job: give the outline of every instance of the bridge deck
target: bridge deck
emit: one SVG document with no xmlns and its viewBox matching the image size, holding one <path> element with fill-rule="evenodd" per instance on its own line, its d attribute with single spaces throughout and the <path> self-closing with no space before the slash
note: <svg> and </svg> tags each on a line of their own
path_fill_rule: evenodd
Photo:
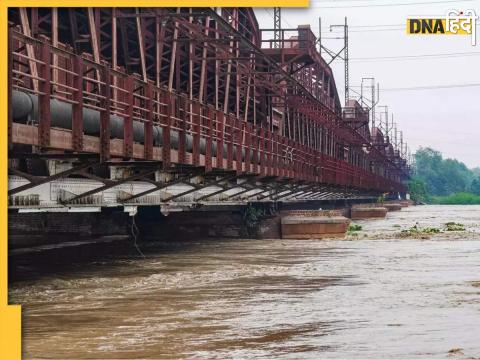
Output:
<svg viewBox="0 0 480 360">
<path fill-rule="evenodd" d="M 92 40 L 90 53 L 74 51 L 78 43 L 68 44 L 57 41 L 60 35 L 52 23 L 51 37 L 33 35 L 28 19 L 34 19 L 35 13 L 25 14 L 26 9 L 18 9 L 19 24 L 12 23 L 9 35 L 9 140 L 11 159 L 11 173 L 28 180 L 30 185 L 17 182 L 17 190 L 11 183 L 9 195 L 32 195 L 33 187 L 76 174 L 86 180 L 100 178 L 106 190 L 117 186 L 110 176 L 91 170 L 101 166 L 134 168 L 139 175 L 129 182 L 142 181 L 158 184 L 152 174 L 159 171 L 173 175 L 166 181 L 175 181 L 185 174 L 217 177 L 222 172 L 221 182 L 228 177 L 253 178 L 257 181 L 284 186 L 283 190 L 295 194 L 292 185 L 308 186 L 320 192 L 320 187 L 343 188 L 345 193 L 361 190 L 367 193 L 406 191 L 400 180 L 407 175 L 404 168 L 371 143 L 368 131 L 356 129 L 343 119 L 329 70 L 312 48 L 306 61 L 295 41 L 289 40 L 289 48 L 262 51 L 255 44 L 255 34 L 245 33 L 238 24 L 227 22 L 211 11 L 160 13 L 130 13 L 118 18 L 120 26 L 125 22 L 132 22 L 121 33 L 125 42 L 133 24 L 137 31 L 136 43 L 129 38 L 129 45 L 138 44 L 142 74 L 132 73 L 102 57 L 102 48 Z M 166 27 L 163 44 L 170 57 L 170 64 L 157 67 L 157 76 L 169 75 L 167 83 L 150 80 L 148 61 L 141 56 L 150 54 L 148 45 L 141 40 L 143 26 L 153 26 L 148 17 L 155 20 L 168 19 L 173 28 Z M 33 170 L 33 158 L 47 162 L 71 159 L 65 173 Z M 91 37 L 99 36 L 94 27 L 105 10 L 85 9 Z M 284 71 L 281 61 L 296 62 L 296 75 L 292 76 Z M 303 60 L 316 68 L 308 70 L 317 83 L 306 77 L 304 66 L 297 63 Z M 313 75 L 314 71 L 327 71 L 321 80 Z M 85 197 L 96 193 L 90 188 L 84 195 L 77 192 L 76 197 Z M 111 58 L 117 49 L 109 49 L 104 52 Z M 220 35 L 230 39 L 230 44 L 221 41 Z M 261 196 L 273 197 L 264 188 Z M 76 171 L 78 164 L 90 168 Z M 283 56 L 268 57 L 267 51 Z M 219 106 L 219 96 L 224 96 L 223 106 Z M 71 15 L 80 18 L 81 9 Z M 239 19 L 242 12 L 231 10 Z M 150 167 L 145 174 L 141 173 L 145 166 Z M 154 47 L 162 46 L 161 41 L 156 41 Z M 303 27 L 298 33 L 309 33 Z M 52 10 L 51 17 L 60 15 Z"/>
</svg>

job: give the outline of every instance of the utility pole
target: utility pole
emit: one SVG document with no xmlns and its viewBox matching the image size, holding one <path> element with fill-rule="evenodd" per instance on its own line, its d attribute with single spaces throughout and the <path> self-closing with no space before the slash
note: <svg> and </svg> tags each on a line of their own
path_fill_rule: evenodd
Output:
<svg viewBox="0 0 480 360">
<path fill-rule="evenodd" d="M 361 82 L 360 99 L 361 104 L 362 106 L 366 104 L 364 100 L 364 95 L 363 97 L 364 91 L 364 80 L 369 80 L 373 82 L 373 78 L 371 77 L 362 77 Z M 369 100 L 372 102 L 372 99 Z"/>
<path fill-rule="evenodd" d="M 408 155 L 409 165 L 412 171 L 412 173 L 415 173 L 415 159 L 411 152 L 410 148 L 408 146 Z"/>
<path fill-rule="evenodd" d="M 392 123 L 394 134 L 393 133 L 394 137 L 395 150 L 399 150 L 398 139 L 397 132 L 398 134 L 397 125 L 396 122 L 394 125 L 393 120 L 393 113 L 392 115 Z"/>
<path fill-rule="evenodd" d="M 335 53 L 327 48 L 321 44 L 321 49 L 324 49 L 331 58 L 327 65 L 329 65 L 338 57 L 343 58 L 339 55 L 343 53 L 344 68 L 345 76 L 345 105 L 346 107 L 349 97 L 349 61 L 348 38 L 348 26 L 347 17 L 345 17 L 345 23 L 341 25 L 330 25 L 330 32 L 336 27 L 342 27 L 344 32 L 343 41 L 344 39 L 344 44 L 343 48 L 339 51 Z M 321 21 L 318 22 L 321 24 Z"/>
<path fill-rule="evenodd" d="M 402 158 L 405 154 L 405 152 L 403 140 L 403 131 L 400 131 L 400 155 Z"/>
<path fill-rule="evenodd" d="M 375 130 L 376 124 L 376 114 L 375 112 L 376 106 L 378 103 L 380 99 L 380 95 L 379 91 L 380 87 L 378 82 L 377 85 L 377 97 L 375 97 L 375 85 L 373 82 L 372 91 L 372 133 L 374 128 Z"/>
<path fill-rule="evenodd" d="M 388 136 L 389 131 L 388 120 L 388 106 L 382 105 L 384 106 L 379 106 L 379 108 L 383 108 L 384 109 L 383 113 L 385 116 L 385 126 L 382 130 L 386 131 L 385 132 L 385 136 L 389 137 Z M 382 128 L 382 118 L 380 115 L 380 128 Z"/>
<path fill-rule="evenodd" d="M 345 78 L 345 107 L 347 103 L 349 99 L 349 61 L 348 40 L 348 28 L 347 17 L 345 17 L 344 34 L 344 56 Z"/>
<path fill-rule="evenodd" d="M 362 78 L 361 87 L 361 99 L 362 107 L 364 103 L 363 96 L 364 80 L 370 80 L 371 84 L 370 86 L 371 90 L 371 100 L 370 98 L 371 106 L 370 108 L 371 112 L 371 118 L 372 124 L 371 131 L 373 134 L 373 130 L 376 126 L 376 117 L 375 108 L 379 101 L 379 85 L 377 82 L 377 89 L 375 86 L 375 78 L 371 77 L 364 77 L 366 78 Z M 376 94 L 376 89 L 377 91 L 377 97 Z"/>
<path fill-rule="evenodd" d="M 274 7 L 274 47 L 276 48 L 280 47 L 281 35 L 281 8 L 279 7 Z"/>
<path fill-rule="evenodd" d="M 385 117 L 386 121 L 385 126 L 385 130 L 386 136 L 388 140 L 388 144 L 389 142 L 391 145 L 390 132 L 389 119 L 388 108 L 386 108 L 385 113 Z"/>
<path fill-rule="evenodd" d="M 322 42 L 321 44 L 322 36 L 322 29 L 321 25 L 322 27 L 321 17 L 319 17 L 319 32 L 318 41 L 317 39 L 319 46 L 319 50 L 318 50 L 321 57 L 322 51 Z"/>
<path fill-rule="evenodd" d="M 393 118 L 393 114 L 391 114 L 392 123 L 391 121 L 392 126 L 391 131 L 392 131 L 393 143 L 395 146 L 396 148 L 397 146 L 397 129 L 395 124 L 395 129 L 394 127 Z"/>
</svg>

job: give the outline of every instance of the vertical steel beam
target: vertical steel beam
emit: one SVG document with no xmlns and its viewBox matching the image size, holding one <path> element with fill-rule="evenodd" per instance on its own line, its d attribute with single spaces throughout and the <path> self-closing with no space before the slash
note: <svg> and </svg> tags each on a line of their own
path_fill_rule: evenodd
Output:
<svg viewBox="0 0 480 360">
<path fill-rule="evenodd" d="M 110 157 L 110 105 L 111 101 L 110 96 L 110 70 L 108 66 L 109 65 L 105 65 L 102 72 L 104 85 L 103 88 L 103 94 L 102 109 L 103 109 L 100 113 L 100 156 L 101 162 L 109 161 Z"/>
<path fill-rule="evenodd" d="M 202 116 L 200 104 L 195 100 L 192 105 L 193 116 L 193 131 L 192 138 L 193 136 L 192 153 L 192 161 L 193 165 L 198 166 L 200 165 L 200 134 L 201 130 Z"/>
<path fill-rule="evenodd" d="M 265 130 L 262 126 L 262 128 L 260 128 L 259 145 L 260 165 L 260 176 L 263 177 L 265 176 L 265 165 L 266 167 L 265 161 L 266 163 L 265 154 Z"/>
<path fill-rule="evenodd" d="M 118 53 L 117 48 L 118 44 L 117 33 L 117 9 L 112 7 L 111 14 L 111 39 L 112 55 L 111 53 L 112 61 L 112 66 L 113 70 L 117 70 L 118 62 Z M 118 92 L 116 88 L 118 85 L 117 77 L 115 76 L 113 80 L 113 87 L 114 85 L 113 93 L 113 97 L 114 101 L 118 101 Z"/>
<path fill-rule="evenodd" d="M 242 121 L 237 119 L 235 119 L 233 123 L 234 125 L 234 137 L 236 144 L 236 154 L 235 158 L 236 164 L 236 172 L 239 176 L 242 172 L 242 146 L 243 142 L 242 133 Z"/>
<path fill-rule="evenodd" d="M 159 87 L 161 83 L 161 68 L 162 64 L 163 52 L 165 41 L 165 32 L 166 26 L 162 26 L 160 22 L 160 13 L 163 9 L 155 9 L 156 15 L 155 22 L 155 26 L 156 32 L 155 30 L 156 40 L 155 44 L 156 48 L 155 50 L 156 55 L 155 68 L 156 82 L 156 86 Z"/>
<path fill-rule="evenodd" d="M 257 131 L 257 129 L 254 125 L 251 131 L 251 135 L 252 157 L 252 173 L 257 174 L 259 173 L 258 166 L 259 158 L 260 160 L 259 153 L 259 146 L 258 148 L 259 143 Z"/>
<path fill-rule="evenodd" d="M 234 137 L 233 124 L 233 120 L 230 115 L 226 115 L 226 126 L 227 154 L 227 169 L 231 170 L 232 168 L 233 170 L 233 151 L 234 145 L 233 147 Z"/>
<path fill-rule="evenodd" d="M 272 156 L 273 148 L 272 133 L 268 128 L 265 133 L 266 143 L 266 150 L 265 148 L 266 154 L 266 175 L 268 176 L 272 176 Z M 269 120 L 272 121 L 272 119 Z"/>
<path fill-rule="evenodd" d="M 251 76 L 252 69 L 247 70 L 249 71 L 247 82 L 247 86 L 245 99 L 244 114 L 244 121 L 246 122 L 248 121 L 248 117 L 250 97 L 252 74 Z"/>
<path fill-rule="evenodd" d="M 275 133 L 275 156 L 274 161 L 275 171 L 274 175 L 277 176 L 281 176 L 281 164 L 282 144 L 282 137 L 277 133 Z"/>
<path fill-rule="evenodd" d="M 133 76 L 128 76 L 126 80 L 127 98 L 127 108 L 126 115 L 128 115 L 124 117 L 124 127 L 123 131 L 124 137 L 124 145 L 123 149 L 124 153 L 124 158 L 129 159 L 133 157 L 133 120 L 134 98 L 134 80 Z"/>
<path fill-rule="evenodd" d="M 274 7 L 274 41 L 274 47 L 277 48 L 281 47 L 281 8 L 279 7 Z"/>
<path fill-rule="evenodd" d="M 172 115 L 174 110 L 173 107 L 173 98 L 171 93 L 167 92 L 164 95 L 164 100 L 166 104 L 166 112 L 165 123 L 163 127 L 162 136 L 162 157 L 163 169 L 166 170 L 170 167 L 171 159 L 170 131 L 172 120 Z"/>
<path fill-rule="evenodd" d="M 58 47 L 58 32 L 59 28 L 58 17 L 58 8 L 54 7 L 53 7 L 51 11 L 52 24 L 51 25 L 52 46 L 54 47 Z M 53 66 L 53 83 L 57 85 L 59 78 L 59 73 L 57 68 L 59 63 L 58 62 L 58 55 L 54 53 L 52 54 Z M 56 88 L 56 85 L 54 85 L 53 89 L 55 92 Z"/>
<path fill-rule="evenodd" d="M 295 158 L 296 156 L 295 143 L 292 139 L 288 139 L 289 153 L 289 158 L 288 156 L 289 161 L 288 166 L 288 177 L 292 179 L 296 178 L 295 177 Z"/>
<path fill-rule="evenodd" d="M 75 90 L 73 94 L 73 99 L 75 103 L 72 106 L 72 143 L 74 151 L 83 151 L 83 82 L 83 60 L 81 55 L 76 55 L 73 59 L 73 70 L 76 74 L 73 80 L 73 86 Z"/>
<path fill-rule="evenodd" d="M 245 129 L 245 161 L 244 159 L 245 166 L 245 170 L 246 174 L 251 172 L 251 150 L 252 152 L 251 145 L 251 134 L 252 130 L 251 128 L 251 124 L 247 122 L 244 123 Z"/>
<path fill-rule="evenodd" d="M 280 164 L 279 157 L 279 141 L 280 139 L 278 134 L 277 133 L 273 133 L 273 140 L 272 138 L 273 144 L 273 156 L 272 158 L 273 176 L 279 176 L 279 168 Z"/>
<path fill-rule="evenodd" d="M 51 117 L 50 113 L 51 83 L 51 50 L 49 44 L 43 42 L 40 48 L 42 65 L 42 79 L 39 85 L 38 107 L 39 115 L 39 145 L 42 147 L 48 147 L 50 144 L 50 135 Z"/>
<path fill-rule="evenodd" d="M 232 65 L 233 48 L 235 44 L 235 42 L 234 41 L 230 41 L 229 46 L 229 57 L 227 61 L 227 72 L 224 93 L 224 112 L 228 114 L 229 112 L 229 104 L 230 88 Z M 232 9 L 233 11 L 232 18 L 232 22 L 235 22 L 235 19 L 236 9 Z"/>
<path fill-rule="evenodd" d="M 31 35 L 35 37 L 38 36 L 39 32 L 39 23 L 38 8 L 30 8 L 31 20 Z"/>
<path fill-rule="evenodd" d="M 219 103 L 220 105 L 219 92 L 219 86 L 220 62 L 217 58 L 215 61 L 215 77 L 214 81 L 215 81 L 214 98 L 214 102 L 215 108 L 218 110 L 220 108 Z M 219 30 L 219 26 L 217 21 L 215 21 L 215 40 L 218 41 L 220 37 Z"/>
<path fill-rule="evenodd" d="M 178 101 L 176 103 L 175 111 L 179 113 L 174 117 L 179 118 L 180 125 L 179 134 L 178 157 L 180 164 L 186 164 L 186 122 L 189 115 L 187 112 L 187 107 L 189 107 L 188 101 L 184 98 L 177 98 Z M 184 112 L 184 117 L 180 119 L 180 108 L 183 105 Z M 184 103 L 182 105 L 180 101 Z"/>
<path fill-rule="evenodd" d="M 283 178 L 287 177 L 287 164 L 286 162 L 288 158 L 288 141 L 286 137 L 280 137 L 280 148 L 279 157 L 280 155 L 279 161 L 280 165 L 279 166 L 279 175 L 282 179 Z"/>
<path fill-rule="evenodd" d="M 98 20 L 96 23 L 95 18 L 94 9 L 90 7 L 87 9 L 88 17 L 88 23 L 90 34 L 90 39 L 93 52 L 94 60 L 97 64 L 100 64 L 100 49 L 99 38 L 98 25 L 99 27 Z M 95 72 L 97 80 L 101 79 L 100 78 L 100 73 L 97 68 Z M 98 9 L 95 10 L 98 11 Z"/>
<path fill-rule="evenodd" d="M 216 110 L 216 117 L 217 143 L 216 164 L 217 168 L 223 168 L 224 166 L 223 157 L 224 159 L 223 149 L 224 151 L 224 141 L 225 117 L 223 112 L 219 110 Z"/>
<path fill-rule="evenodd" d="M 153 86 L 149 81 L 145 86 L 145 95 L 146 99 L 145 100 L 146 120 L 144 124 L 144 155 L 146 160 L 152 160 L 153 156 L 153 121 L 154 101 Z"/>
<path fill-rule="evenodd" d="M 213 118 L 215 114 L 215 111 L 210 105 L 207 110 L 207 130 L 206 137 L 205 160 L 205 171 L 209 173 L 212 169 L 212 147 L 213 139 L 212 141 L 213 133 Z"/>
<path fill-rule="evenodd" d="M 200 77 L 199 92 L 199 101 L 204 104 L 204 93 L 206 89 L 206 85 L 205 80 L 206 76 L 207 48 L 207 44 L 205 41 L 203 44 L 202 54 L 201 69 Z M 210 18 L 208 15 L 205 20 L 205 29 L 204 33 L 205 37 L 208 37 L 209 33 L 210 22 Z"/>
</svg>

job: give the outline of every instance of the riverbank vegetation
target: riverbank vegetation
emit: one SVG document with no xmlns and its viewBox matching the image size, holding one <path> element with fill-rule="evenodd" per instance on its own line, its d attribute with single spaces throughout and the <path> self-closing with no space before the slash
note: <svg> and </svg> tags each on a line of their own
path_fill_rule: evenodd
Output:
<svg viewBox="0 0 480 360">
<path fill-rule="evenodd" d="M 470 169 L 463 163 L 455 159 L 444 159 L 439 151 L 426 147 L 428 148 L 420 148 L 415 154 L 415 162 L 414 175 L 409 183 L 409 189 L 412 200 L 422 203 L 453 205 L 464 205 L 480 204 L 480 168 Z"/>
<path fill-rule="evenodd" d="M 475 194 L 462 192 L 463 193 L 457 193 L 446 196 L 433 196 L 428 199 L 428 203 L 434 204 L 445 205 L 480 205 L 480 196 Z"/>
</svg>

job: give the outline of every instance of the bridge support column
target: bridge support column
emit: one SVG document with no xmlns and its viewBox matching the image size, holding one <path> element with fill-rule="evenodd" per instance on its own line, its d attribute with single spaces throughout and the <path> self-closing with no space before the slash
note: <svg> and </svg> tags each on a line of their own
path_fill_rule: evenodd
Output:
<svg viewBox="0 0 480 360">
<path fill-rule="evenodd" d="M 197 185 L 203 184 L 205 181 L 205 177 L 201 175 L 199 175 L 191 178 L 189 182 L 192 184 Z"/>
<path fill-rule="evenodd" d="M 155 181 L 158 182 L 165 183 L 169 182 L 173 180 L 173 175 L 174 174 L 163 171 L 156 171 L 155 174 Z"/>
<path fill-rule="evenodd" d="M 65 171 L 70 170 L 73 168 L 73 163 L 70 161 L 50 160 L 46 160 L 46 161 L 48 168 L 48 172 L 50 176 L 56 175 L 60 173 Z"/>
<path fill-rule="evenodd" d="M 133 167 L 117 166 L 109 166 L 110 176 L 110 180 L 120 180 L 125 179 L 133 175 Z"/>
</svg>

